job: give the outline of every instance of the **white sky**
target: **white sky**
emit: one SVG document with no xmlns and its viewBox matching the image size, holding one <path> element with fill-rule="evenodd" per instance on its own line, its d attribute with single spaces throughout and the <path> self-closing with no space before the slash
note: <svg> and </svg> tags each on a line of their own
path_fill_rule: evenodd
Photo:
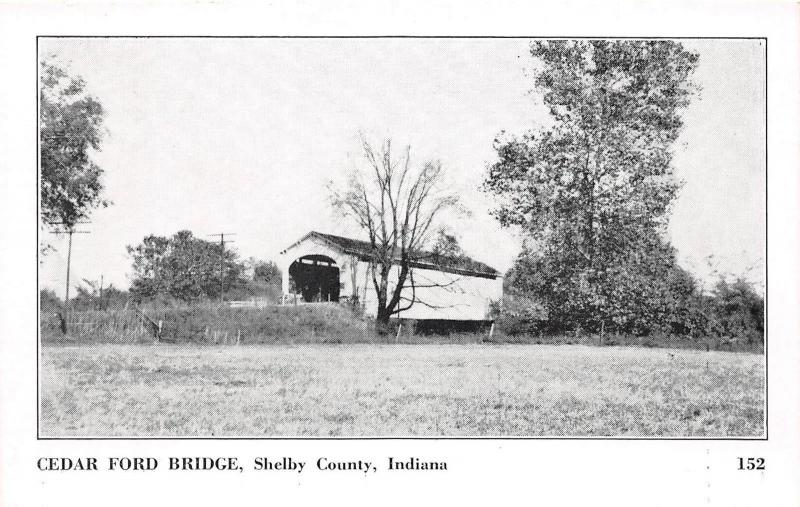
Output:
<svg viewBox="0 0 800 507">
<path fill-rule="evenodd" d="M 100 279 L 127 288 L 130 262 L 124 246 L 139 243 L 146 234 L 168 235 L 185 228 L 201 237 L 216 232 L 236 232 L 234 247 L 241 256 L 276 260 L 279 251 L 310 230 L 357 236 L 357 231 L 329 211 L 325 183 L 340 176 L 358 157 L 358 130 L 377 142 L 389 135 L 397 146 L 411 144 L 413 160 L 440 159 L 474 215 L 452 224 L 468 254 L 505 272 L 519 251 L 519 240 L 502 228 L 486 212 L 492 203 L 477 189 L 493 157 L 492 142 L 499 130 L 520 133 L 544 120 L 528 91 L 532 85 L 523 70 L 530 65 L 526 39 L 40 39 L 40 55 L 56 54 L 87 81 L 88 90 L 106 107 L 108 134 L 95 160 L 105 169 L 106 196 L 115 205 L 92 213 L 91 234 L 76 235 L 73 242 L 72 279 Z M 722 269 L 738 272 L 755 263 L 760 267 L 754 278 L 761 282 L 765 240 L 764 87 L 764 49 L 761 41 L 685 41 L 701 55 L 695 78 L 704 90 L 685 113 L 686 125 L 675 160 L 676 174 L 686 182 L 674 209 L 670 233 L 685 266 L 705 277 L 704 256 L 715 254 Z M 41 284 L 63 292 L 67 241 L 57 236 L 46 238 L 59 250 L 42 259 Z"/>
</svg>

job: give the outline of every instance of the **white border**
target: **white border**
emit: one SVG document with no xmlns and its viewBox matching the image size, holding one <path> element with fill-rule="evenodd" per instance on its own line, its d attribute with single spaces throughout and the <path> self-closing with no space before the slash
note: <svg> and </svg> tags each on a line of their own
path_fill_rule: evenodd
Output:
<svg viewBox="0 0 800 507">
<path fill-rule="evenodd" d="M 489 7 L 460 2 L 406 3 L 368 2 L 330 6 L 320 1 L 272 6 L 137 2 L 124 4 L 10 5 L 0 6 L 0 112 L 2 215 L 0 318 L 0 505 L 161 505 L 172 503 L 196 505 L 294 503 L 406 504 L 410 502 L 475 504 L 502 503 L 652 505 L 795 505 L 800 504 L 800 439 L 800 397 L 798 367 L 798 190 L 798 8 L 790 4 L 631 4 L 613 3 L 538 5 L 525 2 L 495 2 Z M 423 35 L 754 36 L 768 36 L 769 102 L 769 404 L 769 441 L 299 441 L 36 441 L 35 370 L 34 366 L 36 326 L 35 180 L 31 154 L 36 151 L 35 34 L 117 35 Z M 139 473 L 44 474 L 34 468 L 38 456 L 239 456 L 245 463 L 253 456 L 286 454 L 313 460 L 320 456 L 383 459 L 389 455 L 447 459 L 451 470 L 440 474 L 376 475 L 307 474 L 297 477 L 252 473 Z M 736 472 L 736 456 L 765 456 L 767 472 Z"/>
</svg>

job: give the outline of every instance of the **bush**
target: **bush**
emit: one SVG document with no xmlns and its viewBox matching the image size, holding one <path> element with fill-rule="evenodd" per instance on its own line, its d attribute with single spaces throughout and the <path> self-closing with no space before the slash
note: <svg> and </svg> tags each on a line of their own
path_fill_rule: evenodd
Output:
<svg viewBox="0 0 800 507">
<path fill-rule="evenodd" d="M 620 276 L 614 291 L 600 299 L 602 305 L 594 310 L 580 312 L 569 310 L 573 303 L 568 296 L 560 305 L 545 306 L 546 298 L 537 296 L 541 291 L 541 272 L 523 263 L 530 260 L 522 257 L 507 276 L 506 297 L 494 309 L 493 315 L 498 329 L 506 336 L 573 335 L 577 337 L 583 334 L 613 336 L 609 341 L 646 346 L 663 346 L 670 341 L 683 342 L 693 340 L 698 348 L 733 349 L 763 349 L 765 308 L 764 300 L 751 283 L 740 277 L 732 281 L 722 277 L 716 284 L 711 294 L 703 294 L 690 273 L 675 266 L 662 272 L 663 280 L 657 284 L 645 283 L 634 276 Z M 530 280 L 519 278 L 523 266 Z M 537 282 L 525 285 L 525 280 Z"/>
<path fill-rule="evenodd" d="M 40 309 L 41 313 L 52 313 L 61 311 L 62 303 L 60 299 L 52 289 L 41 289 L 39 294 L 40 298 Z"/>
<path fill-rule="evenodd" d="M 764 344 L 764 319 L 765 313 L 764 300 L 746 280 L 739 278 L 732 282 L 727 281 L 722 277 L 714 287 L 713 298 L 711 302 L 712 312 L 710 325 L 719 338 L 737 342 L 745 342 L 749 344 Z"/>
<path fill-rule="evenodd" d="M 503 299 L 501 303 L 493 305 L 491 313 L 495 321 L 496 330 L 508 336 L 530 335 L 539 334 L 545 329 L 547 322 L 547 313 L 539 302 L 528 296 L 512 290 Z"/>
<path fill-rule="evenodd" d="M 326 305 L 274 306 L 263 308 L 234 308 L 217 303 L 187 305 L 166 299 L 137 307 L 133 304 L 102 311 L 94 310 L 70 311 L 66 321 L 69 329 L 67 342 L 98 342 L 123 343 L 154 342 L 160 326 L 160 341 L 175 343 L 197 343 L 201 344 L 232 343 L 322 342 L 332 341 L 345 343 L 365 340 L 365 334 L 371 334 L 371 322 L 360 319 L 345 306 L 333 304 Z M 44 341 L 64 341 L 61 323 L 54 315 L 41 313 L 42 337 Z"/>
</svg>

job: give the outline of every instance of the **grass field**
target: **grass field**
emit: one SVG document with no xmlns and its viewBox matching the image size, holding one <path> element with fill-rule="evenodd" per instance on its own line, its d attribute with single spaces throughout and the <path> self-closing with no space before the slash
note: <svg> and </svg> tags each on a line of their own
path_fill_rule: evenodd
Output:
<svg viewBox="0 0 800 507">
<path fill-rule="evenodd" d="M 764 355 L 724 352 L 568 345 L 348 345 L 268 346 L 112 345 L 84 346 L 43 346 L 40 379 L 40 436 L 594 436 L 764 436 Z"/>
</svg>

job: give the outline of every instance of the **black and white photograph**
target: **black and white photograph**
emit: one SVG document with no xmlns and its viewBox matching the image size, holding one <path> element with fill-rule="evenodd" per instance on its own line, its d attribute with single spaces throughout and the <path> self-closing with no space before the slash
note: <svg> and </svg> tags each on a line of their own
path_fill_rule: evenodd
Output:
<svg viewBox="0 0 800 507">
<path fill-rule="evenodd" d="M 38 434 L 40 438 L 434 438 L 473 437 L 766 439 L 766 340 L 766 42 L 765 38 L 328 37 L 43 37 L 38 38 L 39 219 L 38 242 Z"/>
<path fill-rule="evenodd" d="M 800 9 L 790 2 L 460 1 L 251 2 L 239 0 L 8 1 L 0 4 L 0 227 L 0 507 L 345 505 L 349 507 L 450 505 L 783 507 L 800 503 L 800 141 Z"/>
</svg>

